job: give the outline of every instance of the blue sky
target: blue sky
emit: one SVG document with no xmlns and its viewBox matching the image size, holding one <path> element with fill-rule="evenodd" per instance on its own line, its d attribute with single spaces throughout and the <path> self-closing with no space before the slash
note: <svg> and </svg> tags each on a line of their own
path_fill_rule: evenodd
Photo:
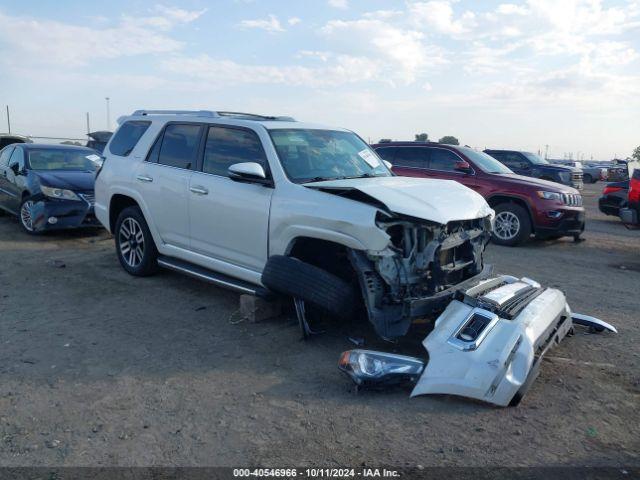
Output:
<svg viewBox="0 0 640 480">
<path fill-rule="evenodd" d="M 257 0 L 117 1 L 105 2 L 0 0 L 0 104 L 12 107 L 12 131 L 40 136 L 81 136 L 85 131 L 85 111 L 91 114 L 92 129 L 106 128 L 105 96 L 111 97 L 112 127 L 116 117 L 140 108 L 206 108 L 292 115 L 302 120 L 350 128 L 374 141 L 380 138 L 407 139 L 424 130 L 433 139 L 452 134 L 473 148 L 506 147 L 536 151 L 548 145 L 550 155 L 561 158 L 568 152 L 594 158 L 626 157 L 640 142 L 640 0 L 567 0 L 479 1 L 316 0 L 312 1 Z M 2 111 L 0 130 L 7 130 Z"/>
</svg>

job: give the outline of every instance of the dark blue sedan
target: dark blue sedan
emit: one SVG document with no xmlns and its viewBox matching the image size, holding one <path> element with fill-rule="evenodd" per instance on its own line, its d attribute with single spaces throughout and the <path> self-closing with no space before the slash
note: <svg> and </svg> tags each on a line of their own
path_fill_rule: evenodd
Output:
<svg viewBox="0 0 640 480">
<path fill-rule="evenodd" d="M 100 226 L 94 215 L 94 185 L 95 175 L 103 158 L 93 149 L 78 146 L 31 144 L 11 144 L 0 151 L 0 209 L 15 215 L 26 232 L 35 234 L 48 230 Z"/>
</svg>

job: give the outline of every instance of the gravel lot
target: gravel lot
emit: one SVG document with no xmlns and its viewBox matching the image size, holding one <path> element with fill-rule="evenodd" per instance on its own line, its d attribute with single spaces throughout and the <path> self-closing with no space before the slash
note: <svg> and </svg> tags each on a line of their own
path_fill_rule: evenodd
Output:
<svg viewBox="0 0 640 480">
<path fill-rule="evenodd" d="M 582 330 L 550 353 L 533 388 L 519 407 L 504 409 L 450 396 L 409 398 L 406 390 L 355 394 L 336 368 L 339 352 L 352 347 L 342 331 L 336 330 L 302 343 L 294 318 L 288 315 L 254 325 L 238 317 L 238 295 L 168 271 L 144 280 L 128 276 L 117 263 L 111 238 L 103 232 L 72 232 L 32 238 L 22 233 L 14 219 L 0 217 L 0 464 L 6 466 L 54 465 L 289 466 L 327 466 L 504 465 L 508 466 L 557 465 L 639 466 L 640 345 L 640 231 L 626 231 L 617 218 L 602 216 L 595 207 L 602 183 L 585 187 L 589 219 L 584 242 L 576 244 L 571 240 L 533 241 L 518 250 L 490 245 L 487 256 L 498 272 L 527 276 L 565 291 L 573 310 L 598 316 L 617 325 L 620 335 L 591 335 Z"/>
</svg>

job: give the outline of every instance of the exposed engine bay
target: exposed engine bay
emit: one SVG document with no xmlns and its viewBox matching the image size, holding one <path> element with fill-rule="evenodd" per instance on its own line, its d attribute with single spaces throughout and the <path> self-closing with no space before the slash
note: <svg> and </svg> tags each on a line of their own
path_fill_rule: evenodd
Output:
<svg viewBox="0 0 640 480">
<path fill-rule="evenodd" d="M 350 251 L 351 262 L 359 277 L 362 292 L 370 319 L 379 335 L 389 340 L 407 334 L 412 318 L 436 314 L 444 308 L 455 292 L 464 283 L 472 279 L 478 279 L 484 270 L 483 254 L 491 234 L 491 217 L 449 222 L 445 225 L 381 212 L 377 219 L 377 226 L 385 231 L 390 237 L 390 245 L 380 252 Z"/>
</svg>

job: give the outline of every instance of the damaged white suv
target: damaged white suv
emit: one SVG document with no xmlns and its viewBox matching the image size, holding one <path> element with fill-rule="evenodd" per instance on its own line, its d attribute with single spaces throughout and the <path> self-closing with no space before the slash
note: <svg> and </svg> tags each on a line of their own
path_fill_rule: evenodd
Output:
<svg viewBox="0 0 640 480">
<path fill-rule="evenodd" d="M 479 194 L 454 181 L 396 177 L 360 137 L 347 130 L 299 123 L 290 118 L 207 111 L 137 111 L 119 121 L 121 125 L 105 149 L 105 159 L 95 181 L 95 215 L 114 236 L 119 263 L 132 275 L 147 276 L 164 266 L 242 292 L 258 295 L 280 294 L 293 297 L 303 333 L 312 332 L 304 314 L 306 303 L 347 319 L 362 307 L 377 333 L 386 340 L 405 336 L 415 318 L 436 318 L 433 330 L 423 343 L 429 353 L 429 360 L 363 350 L 348 351 L 341 356 L 340 367 L 359 385 L 404 382 L 415 383 L 413 394 L 450 393 L 472 397 L 502 405 L 518 402 L 533 379 L 544 353 L 572 331 L 574 322 L 615 332 L 613 327 L 597 319 L 572 313 L 561 291 L 545 288 L 530 280 L 506 276 L 485 280 L 490 269 L 483 264 L 483 253 L 490 236 L 493 211 Z"/>
<path fill-rule="evenodd" d="M 96 216 L 115 237 L 118 257 L 126 272 L 142 276 L 154 273 L 159 266 L 174 269 L 243 292 L 261 295 L 270 292 L 288 295 L 340 316 L 349 316 L 363 303 L 376 332 L 387 340 L 407 333 L 412 319 L 442 311 L 457 290 L 483 276 L 483 252 L 490 236 L 493 212 L 480 195 L 454 181 L 394 177 L 388 167 L 364 141 L 351 131 L 297 122 L 288 117 L 270 117 L 228 112 L 196 111 L 138 111 L 121 119 L 119 128 L 105 149 L 105 162 L 96 179 Z"/>
</svg>

